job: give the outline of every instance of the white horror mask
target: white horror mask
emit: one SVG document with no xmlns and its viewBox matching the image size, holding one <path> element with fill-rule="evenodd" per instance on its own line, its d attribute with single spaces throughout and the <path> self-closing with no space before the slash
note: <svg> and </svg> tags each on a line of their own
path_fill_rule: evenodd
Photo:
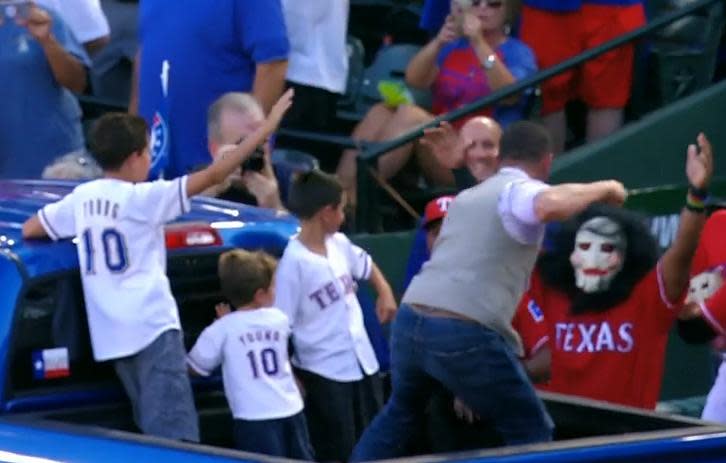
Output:
<svg viewBox="0 0 726 463">
<path fill-rule="evenodd" d="M 719 268 L 701 273 L 691 278 L 689 286 L 688 294 L 686 298 L 686 302 L 691 302 L 702 303 L 711 296 L 719 289 L 723 282 L 723 276 L 720 268 Z"/>
<path fill-rule="evenodd" d="M 582 224 L 576 235 L 574 249 L 570 257 L 570 261 L 574 269 L 576 286 L 585 293 L 592 293 L 606 291 L 613 279 L 622 268 L 625 256 L 626 246 L 626 238 L 620 226 L 612 220 L 606 217 L 595 217 Z"/>
</svg>

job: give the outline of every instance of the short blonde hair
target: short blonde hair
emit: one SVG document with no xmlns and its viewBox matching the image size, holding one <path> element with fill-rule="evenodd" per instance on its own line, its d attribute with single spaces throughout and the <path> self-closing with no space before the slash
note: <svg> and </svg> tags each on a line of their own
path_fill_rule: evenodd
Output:
<svg viewBox="0 0 726 463">
<path fill-rule="evenodd" d="M 235 249 L 221 254 L 218 263 L 218 272 L 222 293 L 233 306 L 238 307 L 251 303 L 258 289 L 269 289 L 272 284 L 276 267 L 276 259 L 263 251 L 249 251 L 241 249 Z"/>
</svg>

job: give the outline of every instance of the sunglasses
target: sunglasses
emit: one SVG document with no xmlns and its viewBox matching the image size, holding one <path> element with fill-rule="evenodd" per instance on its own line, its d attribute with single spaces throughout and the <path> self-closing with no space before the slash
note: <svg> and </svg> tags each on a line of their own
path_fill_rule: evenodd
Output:
<svg viewBox="0 0 726 463">
<path fill-rule="evenodd" d="M 490 8 L 495 9 L 501 8 L 504 2 L 501 0 L 472 0 L 471 4 L 472 4 L 473 7 L 477 7 L 482 5 L 486 5 Z"/>
</svg>

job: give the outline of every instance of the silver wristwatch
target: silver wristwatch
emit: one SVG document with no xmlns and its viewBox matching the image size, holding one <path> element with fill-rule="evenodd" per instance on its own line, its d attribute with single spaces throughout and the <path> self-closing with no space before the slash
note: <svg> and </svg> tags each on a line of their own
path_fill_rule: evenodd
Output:
<svg viewBox="0 0 726 463">
<path fill-rule="evenodd" d="M 491 53 L 493 54 L 488 55 L 484 61 L 483 64 L 484 69 L 489 70 L 491 70 L 494 66 L 497 60 L 497 58 L 496 54 Z"/>
</svg>

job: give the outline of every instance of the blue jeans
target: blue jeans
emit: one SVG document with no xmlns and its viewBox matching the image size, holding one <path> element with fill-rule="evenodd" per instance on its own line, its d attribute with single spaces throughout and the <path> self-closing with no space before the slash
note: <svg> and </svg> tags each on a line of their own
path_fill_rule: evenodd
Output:
<svg viewBox="0 0 726 463">
<path fill-rule="evenodd" d="M 509 445 L 551 441 L 554 426 L 541 401 L 536 394 L 520 362 L 501 336 L 492 330 L 477 323 L 456 319 L 422 315 L 403 303 L 394 322 L 392 337 L 392 393 L 388 402 L 364 433 L 353 452 L 351 461 L 370 461 L 404 456 L 412 431 L 421 419 L 425 406 L 437 382 L 442 384 L 483 418 L 490 421 L 505 443 Z"/>
</svg>

